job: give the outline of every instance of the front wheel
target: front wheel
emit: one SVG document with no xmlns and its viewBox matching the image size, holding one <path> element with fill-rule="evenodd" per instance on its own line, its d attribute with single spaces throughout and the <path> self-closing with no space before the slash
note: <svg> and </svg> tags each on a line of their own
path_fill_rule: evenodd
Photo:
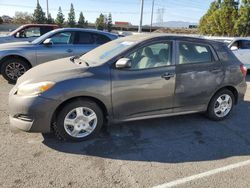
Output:
<svg viewBox="0 0 250 188">
<path fill-rule="evenodd" d="M 4 78 L 9 82 L 11 83 L 15 83 L 19 77 L 23 75 L 30 67 L 28 63 L 25 61 L 19 58 L 10 58 L 6 60 L 5 60 L 2 65 L 1 68 L 1 73 Z"/>
<path fill-rule="evenodd" d="M 77 141 L 81 141 L 86 140 L 93 137 L 99 133 L 103 124 L 103 113 L 101 109 L 95 102 L 88 100 L 76 100 L 74 101 L 69 103 L 64 106 L 57 116 L 57 120 L 54 126 L 54 130 L 57 137 L 64 140 Z"/>
<path fill-rule="evenodd" d="M 233 94 L 230 90 L 226 89 L 223 89 L 214 95 L 209 104 L 207 112 L 208 117 L 213 120 L 218 121 L 222 120 L 228 117 L 230 114 L 234 106 L 235 102 L 235 98 Z"/>
</svg>

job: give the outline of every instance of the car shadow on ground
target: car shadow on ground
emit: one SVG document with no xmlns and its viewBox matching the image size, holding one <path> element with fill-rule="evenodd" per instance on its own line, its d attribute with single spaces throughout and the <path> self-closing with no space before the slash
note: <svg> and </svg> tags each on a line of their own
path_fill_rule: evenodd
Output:
<svg viewBox="0 0 250 188">
<path fill-rule="evenodd" d="M 51 148 L 61 152 L 89 156 L 93 156 L 111 159 L 124 160 L 169 163 L 177 163 L 197 161 L 204 161 L 222 159 L 233 156 L 250 155 L 250 105 L 250 101 L 245 101 L 235 107 L 231 117 L 223 121 L 219 122 L 210 121 L 201 114 L 197 114 L 140 121 L 126 123 L 110 126 L 106 131 L 102 131 L 99 137 L 91 140 L 79 143 L 70 143 L 58 141 L 52 134 L 44 135 L 44 139 L 43 144 Z"/>
</svg>

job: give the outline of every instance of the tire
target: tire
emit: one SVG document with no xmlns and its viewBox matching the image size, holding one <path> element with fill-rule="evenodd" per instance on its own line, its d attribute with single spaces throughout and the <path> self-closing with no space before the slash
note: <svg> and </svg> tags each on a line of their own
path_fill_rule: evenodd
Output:
<svg viewBox="0 0 250 188">
<path fill-rule="evenodd" d="M 79 99 L 81 100 L 76 100 L 71 102 L 67 104 L 61 109 L 57 115 L 56 119 L 56 123 L 54 125 L 54 130 L 55 134 L 60 140 L 80 142 L 92 138 L 97 135 L 100 131 L 104 123 L 103 112 L 99 106 L 94 102 L 90 100 L 85 100 Z M 95 116 L 93 115 L 96 115 L 96 119 L 89 121 L 90 117 L 94 118 Z M 83 115 L 81 114 L 83 111 Z M 69 124 L 66 123 L 69 122 Z"/>
<path fill-rule="evenodd" d="M 219 121 L 223 120 L 229 116 L 230 116 L 231 112 L 233 109 L 235 102 L 235 97 L 231 91 L 227 89 L 223 89 L 223 90 L 218 91 L 212 98 L 208 106 L 207 113 L 208 118 L 215 121 Z M 229 98 L 227 103 L 226 97 L 231 97 Z M 223 101 L 221 104 L 223 105 L 220 105 L 219 101 Z M 227 109 L 224 113 L 223 112 L 224 109 Z M 221 97 L 223 98 L 220 98 Z M 227 105 L 229 106 L 226 106 Z"/>
<path fill-rule="evenodd" d="M 16 83 L 17 79 L 22 75 L 28 70 L 30 69 L 30 67 L 28 63 L 24 60 L 23 59 L 14 57 L 15 58 L 9 58 L 3 62 L 2 66 L 1 67 L 1 73 L 4 78 L 10 83 Z M 13 72 L 12 77 L 10 71 L 12 70 Z"/>
</svg>

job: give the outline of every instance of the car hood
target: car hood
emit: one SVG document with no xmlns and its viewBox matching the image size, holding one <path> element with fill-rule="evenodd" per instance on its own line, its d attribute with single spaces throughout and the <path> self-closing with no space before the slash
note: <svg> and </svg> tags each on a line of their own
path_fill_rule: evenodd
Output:
<svg viewBox="0 0 250 188">
<path fill-rule="evenodd" d="M 60 59 L 53 61 L 48 62 L 37 66 L 31 69 L 18 79 L 17 84 L 17 85 L 29 83 L 34 83 L 44 81 L 52 81 L 56 82 L 66 80 L 70 78 L 74 78 L 82 76 L 82 73 L 86 71 L 88 68 L 87 66 L 81 65 L 74 63 L 69 59 L 71 58 L 62 58 L 64 59 Z"/>
<path fill-rule="evenodd" d="M 27 41 L 23 41 L 25 42 L 20 42 L 4 43 L 2 45 L 0 41 L 0 50 L 16 49 L 21 48 L 29 47 L 33 46 L 33 44 Z"/>
</svg>

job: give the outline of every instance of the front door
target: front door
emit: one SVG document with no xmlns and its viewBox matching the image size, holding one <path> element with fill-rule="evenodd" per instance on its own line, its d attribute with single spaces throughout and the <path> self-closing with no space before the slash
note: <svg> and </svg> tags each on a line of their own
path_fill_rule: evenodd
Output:
<svg viewBox="0 0 250 188">
<path fill-rule="evenodd" d="M 54 60 L 58 59 L 72 56 L 76 55 L 74 49 L 73 41 L 74 39 L 74 32 L 66 31 L 65 32 L 61 32 L 57 33 L 51 37 L 52 44 L 48 45 L 42 44 L 40 44 L 37 50 L 37 64 L 38 64 Z"/>
<path fill-rule="evenodd" d="M 135 50 L 125 57 L 130 59 L 132 64 L 131 68 L 123 69 L 118 69 L 114 68 L 112 71 L 112 98 L 114 118 L 121 119 L 131 119 L 151 115 L 158 115 L 172 112 L 172 108 L 174 99 L 175 81 L 175 69 L 173 51 L 173 41 L 160 41 L 145 45 Z"/>
</svg>

